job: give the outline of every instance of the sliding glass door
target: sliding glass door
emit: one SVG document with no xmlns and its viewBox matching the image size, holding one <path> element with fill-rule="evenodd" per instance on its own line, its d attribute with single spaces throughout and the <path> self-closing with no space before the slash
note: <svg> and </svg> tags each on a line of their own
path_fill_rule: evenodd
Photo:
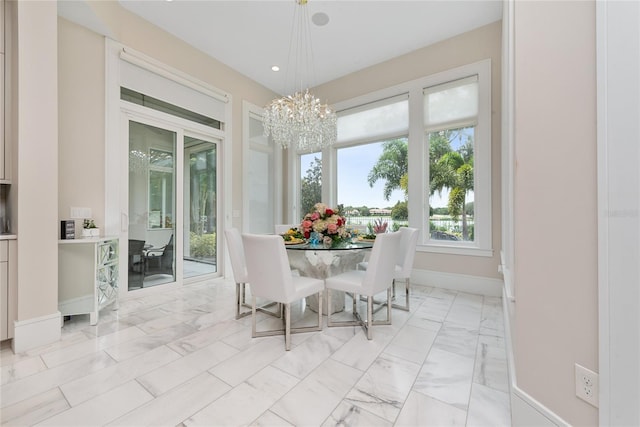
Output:
<svg viewBox="0 0 640 427">
<path fill-rule="evenodd" d="M 184 279 L 217 273 L 218 187 L 217 170 L 219 140 L 202 135 L 196 136 L 173 124 L 127 115 L 128 145 L 128 217 L 127 237 L 128 241 L 127 265 L 128 291 L 177 282 Z"/>
<path fill-rule="evenodd" d="M 129 241 L 128 266 L 128 286 L 130 290 L 176 281 L 174 244 L 175 240 L 176 198 L 176 151 L 177 133 L 170 130 L 131 120 L 129 124 L 129 212 L 128 237 Z"/>
<path fill-rule="evenodd" d="M 183 257 L 183 277 L 187 278 L 217 272 L 217 266 L 216 258 L 217 246 L 217 147 L 215 143 L 192 137 L 184 137 L 184 159 L 183 186 L 184 190 Z"/>
</svg>

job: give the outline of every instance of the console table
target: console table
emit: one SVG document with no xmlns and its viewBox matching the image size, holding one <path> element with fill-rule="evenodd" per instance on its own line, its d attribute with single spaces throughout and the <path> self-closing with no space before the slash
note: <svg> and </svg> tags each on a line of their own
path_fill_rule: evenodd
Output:
<svg viewBox="0 0 640 427">
<path fill-rule="evenodd" d="M 119 242 L 118 237 L 96 237 L 67 240 L 59 240 L 58 260 L 59 264 L 58 279 L 58 308 L 63 316 L 82 314 L 90 314 L 89 324 L 93 325 L 97 324 L 100 310 L 112 304 L 117 310 L 118 286 L 118 254 Z"/>
</svg>

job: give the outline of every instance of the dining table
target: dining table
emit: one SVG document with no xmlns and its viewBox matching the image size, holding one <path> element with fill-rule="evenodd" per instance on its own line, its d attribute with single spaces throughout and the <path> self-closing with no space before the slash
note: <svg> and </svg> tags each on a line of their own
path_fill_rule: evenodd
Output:
<svg viewBox="0 0 640 427">
<path fill-rule="evenodd" d="M 354 239 L 330 245 L 305 241 L 298 244 L 285 244 L 291 269 L 302 276 L 324 279 L 351 270 L 355 270 L 360 262 L 364 261 L 368 253 L 373 246 L 373 242 Z M 332 292 L 332 307 L 334 313 L 343 311 L 345 306 L 344 292 Z M 318 312 L 318 297 L 315 295 L 307 298 L 306 303 L 311 310 Z M 323 297 L 322 313 L 326 315 L 328 311 L 326 290 Z"/>
</svg>

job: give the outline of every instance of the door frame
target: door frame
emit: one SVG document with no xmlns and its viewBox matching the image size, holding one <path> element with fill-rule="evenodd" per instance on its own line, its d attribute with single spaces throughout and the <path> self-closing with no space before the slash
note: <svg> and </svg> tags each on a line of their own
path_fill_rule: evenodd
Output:
<svg viewBox="0 0 640 427">
<path fill-rule="evenodd" d="M 122 54 L 126 46 L 109 38 L 105 38 L 105 186 L 105 235 L 119 236 L 128 229 L 128 210 L 121 203 L 121 193 L 128 190 L 120 187 L 120 177 L 128 172 L 128 162 L 122 163 L 122 145 L 125 141 L 128 148 L 128 141 L 123 140 L 122 118 L 120 92 Z M 222 131 L 215 132 L 215 138 L 220 140 L 218 159 L 218 186 L 220 190 L 219 205 L 218 230 L 222 231 L 231 223 L 232 211 L 232 189 L 231 185 L 232 167 L 232 106 L 231 95 L 218 89 L 207 83 L 192 77 L 181 71 L 159 62 L 127 47 L 127 53 L 140 58 L 136 63 L 149 71 L 170 79 L 193 90 L 201 90 L 204 94 L 225 100 Z M 226 269 L 226 257 L 219 255 L 216 275 L 224 276 Z M 199 127 L 188 121 L 189 125 L 185 127 L 197 134 L 202 134 Z M 127 258 L 128 247 L 120 241 L 120 256 Z M 217 249 L 224 247 L 224 237 L 220 234 L 217 238 Z M 151 292 L 161 291 L 167 287 L 157 286 L 143 290 Z M 121 288 L 120 299 L 128 298 L 128 292 L 123 293 Z M 126 283 L 122 276 L 126 271 L 120 272 L 119 283 Z M 212 129 L 207 128 L 203 134 L 208 135 Z M 199 279 L 186 281 L 190 283 Z"/>
</svg>

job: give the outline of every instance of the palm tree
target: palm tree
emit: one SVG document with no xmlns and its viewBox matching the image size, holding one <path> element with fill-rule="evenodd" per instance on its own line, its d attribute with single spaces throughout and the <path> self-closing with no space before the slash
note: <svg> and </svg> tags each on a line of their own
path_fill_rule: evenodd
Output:
<svg viewBox="0 0 640 427">
<path fill-rule="evenodd" d="M 408 149 L 407 140 L 403 138 L 387 141 L 383 143 L 383 152 L 378 160 L 368 175 L 368 183 L 372 188 L 377 180 L 382 179 L 386 181 L 384 186 L 383 193 L 384 199 L 388 201 L 394 189 L 405 189 L 401 183 L 404 177 L 406 178 L 408 171 Z"/>
<path fill-rule="evenodd" d="M 465 144 L 456 151 L 452 151 L 449 147 L 449 151 L 443 150 L 443 145 L 436 142 L 444 140 L 450 141 L 452 131 L 446 131 L 435 135 L 433 147 L 439 147 L 441 154 L 439 157 L 431 157 L 430 176 L 430 194 L 433 195 L 437 190 L 440 195 L 443 189 L 449 189 L 448 210 L 451 217 L 457 220 L 460 215 L 462 216 L 462 228 L 463 240 L 468 240 L 469 232 L 468 234 L 467 215 L 465 211 L 466 197 L 468 192 L 472 191 L 474 186 L 473 167 L 473 143 L 468 136 Z"/>
</svg>

